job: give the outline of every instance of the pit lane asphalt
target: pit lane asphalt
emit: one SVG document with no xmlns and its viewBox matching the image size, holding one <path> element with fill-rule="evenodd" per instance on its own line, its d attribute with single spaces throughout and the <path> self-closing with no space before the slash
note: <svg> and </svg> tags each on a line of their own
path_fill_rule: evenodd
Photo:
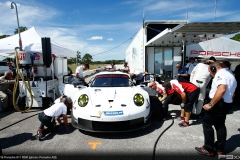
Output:
<svg viewBox="0 0 240 160">
<path fill-rule="evenodd" d="M 152 159 L 153 148 L 156 140 L 163 130 L 171 124 L 172 120 L 170 120 L 163 122 L 159 122 L 158 119 L 153 119 L 152 123 L 149 127 L 142 130 L 126 133 L 117 133 L 113 134 L 99 133 L 91 133 L 72 128 L 69 132 L 65 131 L 64 127 L 60 125 L 56 132 L 46 137 L 42 142 L 35 139 L 36 132 L 40 124 L 37 116 L 32 116 L 42 111 L 39 109 L 33 109 L 26 113 L 21 113 L 13 111 L 0 113 L 0 142 L 4 156 L 18 155 L 23 156 L 34 156 L 27 159 L 52 159 L 57 158 L 52 156 L 57 156 L 58 159 L 97 159 L 95 160 L 104 159 L 119 159 L 123 160 L 130 159 Z M 182 128 L 178 126 L 179 121 L 174 120 L 174 124 L 170 129 L 166 131 L 160 139 L 156 148 L 156 159 L 183 159 L 187 160 L 194 159 L 213 159 L 206 156 L 198 155 L 194 148 L 202 146 L 204 142 L 201 120 L 190 120 L 191 125 L 190 127 Z M 234 106 L 230 114 L 227 115 L 226 123 L 228 135 L 227 133 L 226 151 L 228 155 L 233 155 L 239 159 L 240 151 L 240 106 Z M 175 112 L 178 116 L 180 113 L 179 106 L 174 105 L 170 105 L 169 110 L 171 112 Z M 216 155 L 214 159 L 219 159 Z M 90 76 L 87 81 L 91 78 Z M 21 120 L 23 121 L 16 123 Z"/>
</svg>

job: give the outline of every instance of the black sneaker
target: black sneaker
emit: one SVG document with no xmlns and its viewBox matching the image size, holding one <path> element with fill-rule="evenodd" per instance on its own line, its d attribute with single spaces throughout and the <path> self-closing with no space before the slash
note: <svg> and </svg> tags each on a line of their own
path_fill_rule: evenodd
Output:
<svg viewBox="0 0 240 160">
<path fill-rule="evenodd" d="M 40 133 L 39 129 L 37 132 L 36 138 L 38 138 L 36 139 L 40 141 L 46 136 L 44 134 Z"/>
<path fill-rule="evenodd" d="M 208 152 L 203 146 L 201 147 L 195 147 L 195 148 L 199 154 L 204 155 L 211 156 L 209 157 L 214 157 L 215 155 L 215 153 L 213 152 Z"/>
</svg>

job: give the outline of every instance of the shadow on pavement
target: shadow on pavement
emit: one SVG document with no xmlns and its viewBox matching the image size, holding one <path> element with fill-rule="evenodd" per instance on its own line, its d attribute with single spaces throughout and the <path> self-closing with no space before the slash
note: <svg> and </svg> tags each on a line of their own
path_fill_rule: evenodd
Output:
<svg viewBox="0 0 240 160">
<path fill-rule="evenodd" d="M 240 138 L 240 134 L 237 134 L 232 136 L 226 141 L 225 150 L 226 154 L 227 154 L 234 151 L 238 148 L 240 147 L 240 143 L 239 142 Z M 237 130 L 240 131 L 240 128 Z"/>
<path fill-rule="evenodd" d="M 56 127 L 56 131 L 47 135 L 46 134 L 46 138 L 45 136 L 41 141 L 51 140 L 55 135 L 59 135 L 70 134 L 76 129 L 70 125 L 68 126 L 70 126 L 70 130 L 68 131 L 67 132 L 64 126 L 65 125 L 57 125 Z"/>
<path fill-rule="evenodd" d="M 0 112 L 0 122 L 1 120 L 2 119 L 7 116 L 15 112 L 12 110 L 4 112 Z"/>
<path fill-rule="evenodd" d="M 31 134 L 33 133 L 20 133 L 22 134 L 18 134 L 11 137 L 2 138 L 1 137 L 0 142 L 2 149 L 5 149 L 10 147 L 19 145 L 29 140 L 34 140 L 36 139 L 34 135 Z"/>
</svg>

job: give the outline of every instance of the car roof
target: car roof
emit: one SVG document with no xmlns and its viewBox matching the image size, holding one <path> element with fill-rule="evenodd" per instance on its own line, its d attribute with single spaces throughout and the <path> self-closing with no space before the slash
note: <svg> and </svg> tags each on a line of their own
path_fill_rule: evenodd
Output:
<svg viewBox="0 0 240 160">
<path fill-rule="evenodd" d="M 119 74 L 124 75 L 130 76 L 126 73 L 125 73 L 118 71 L 103 71 L 101 72 L 96 74 L 96 76 L 99 75 L 112 74 L 118 74 L 121 75 Z"/>
</svg>

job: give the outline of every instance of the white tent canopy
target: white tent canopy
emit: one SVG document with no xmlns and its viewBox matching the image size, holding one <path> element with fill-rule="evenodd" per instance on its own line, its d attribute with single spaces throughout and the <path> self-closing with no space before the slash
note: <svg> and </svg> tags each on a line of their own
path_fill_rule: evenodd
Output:
<svg viewBox="0 0 240 160">
<path fill-rule="evenodd" d="M 22 48 L 26 51 L 33 51 L 42 52 L 42 48 L 41 39 L 42 38 L 47 36 L 44 36 L 40 33 L 33 27 L 21 33 L 22 44 Z M 0 56 L 9 57 L 14 57 L 14 49 L 19 46 L 19 35 L 17 34 L 3 39 L 0 39 Z M 64 47 L 63 47 L 56 43 L 51 40 L 51 44 L 52 54 L 65 56 L 68 57 L 75 57 L 76 55 L 76 51 L 73 51 Z"/>
</svg>

